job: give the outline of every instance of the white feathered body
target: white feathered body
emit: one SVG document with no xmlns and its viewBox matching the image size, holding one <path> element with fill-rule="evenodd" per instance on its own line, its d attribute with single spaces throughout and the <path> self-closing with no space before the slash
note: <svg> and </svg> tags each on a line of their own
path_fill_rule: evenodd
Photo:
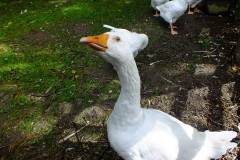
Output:
<svg viewBox="0 0 240 160">
<path fill-rule="evenodd" d="M 188 5 L 187 1 L 185 0 L 173 0 L 171 1 L 170 1 L 160 6 L 156 6 L 157 10 L 159 10 L 161 14 L 160 15 L 166 22 L 171 23 L 175 23 L 178 18 L 184 14 L 187 9 Z"/>
<path fill-rule="evenodd" d="M 219 132 L 200 132 L 195 129 L 189 125 L 185 124 L 173 117 L 160 111 L 152 109 L 143 109 L 143 115 L 141 119 L 134 125 L 128 125 L 120 127 L 114 123 L 114 118 L 110 119 L 115 116 L 113 114 L 108 121 L 108 137 L 111 145 L 120 156 L 126 160 L 210 160 L 210 158 L 220 158 L 224 153 L 225 155 L 227 149 L 231 149 L 237 145 L 228 141 L 236 136 L 236 132 L 229 131 Z M 129 117 L 130 119 L 134 117 Z"/>
<path fill-rule="evenodd" d="M 170 0 L 151 0 L 151 6 L 156 10 L 157 10 L 156 7 L 161 5 L 169 1 Z"/>
<path fill-rule="evenodd" d="M 199 132 L 194 128 L 161 111 L 153 109 L 147 109 L 141 108 L 140 99 L 141 101 L 141 82 L 136 63 L 134 59 L 138 52 L 146 47 L 148 43 L 148 37 L 143 34 L 139 34 L 121 29 L 116 29 L 110 26 L 105 25 L 105 27 L 112 29 L 112 31 L 98 36 L 82 37 L 80 42 L 93 46 L 92 43 L 96 44 L 102 44 L 97 49 L 104 47 L 105 43 L 102 43 L 107 34 L 108 38 L 107 45 L 108 49 L 104 52 L 99 53 L 102 57 L 113 65 L 117 72 L 121 85 L 121 91 L 117 101 L 107 123 L 107 128 L 109 141 L 114 150 L 125 160 L 210 160 L 210 158 L 218 158 L 225 153 L 229 149 L 235 147 L 236 143 L 229 142 L 236 136 L 236 132 L 229 131 L 217 132 L 211 132 L 207 131 L 203 132 Z M 120 40 L 116 40 L 117 36 Z M 101 38 L 101 42 L 97 40 Z"/>
<path fill-rule="evenodd" d="M 191 7 L 192 8 L 196 7 L 202 0 L 187 0 L 188 3 Z"/>
</svg>

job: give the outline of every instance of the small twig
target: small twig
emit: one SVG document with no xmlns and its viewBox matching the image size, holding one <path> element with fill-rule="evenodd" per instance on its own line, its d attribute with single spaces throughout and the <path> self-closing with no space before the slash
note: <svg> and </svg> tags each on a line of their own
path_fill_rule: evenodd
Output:
<svg viewBox="0 0 240 160">
<path fill-rule="evenodd" d="M 217 46 L 221 45 L 220 44 L 213 42 L 212 43 L 213 45 Z"/>
<path fill-rule="evenodd" d="M 195 53 L 209 53 L 209 51 L 192 51 Z"/>
<path fill-rule="evenodd" d="M 53 88 L 53 85 L 49 87 L 44 93 L 45 94 L 30 94 L 30 96 L 37 97 L 49 97 L 51 95 L 50 92 Z"/>
<path fill-rule="evenodd" d="M 45 95 L 49 95 L 47 94 L 52 90 L 53 86 L 54 85 L 50 86 L 45 92 Z"/>
<path fill-rule="evenodd" d="M 146 94 L 150 94 L 154 92 L 151 90 L 147 90 L 142 93 Z"/>
<path fill-rule="evenodd" d="M 162 61 L 163 60 L 158 60 L 160 61 L 156 61 L 149 64 L 151 66 Z"/>
<path fill-rule="evenodd" d="M 234 45 L 238 44 L 237 43 L 236 41 L 230 41 L 227 43 Z"/>
<path fill-rule="evenodd" d="M 202 57 L 206 58 L 213 58 L 218 56 L 216 55 L 207 55 Z"/>
<path fill-rule="evenodd" d="M 188 90 L 186 88 L 182 86 L 177 84 L 170 80 L 160 75 L 161 78 L 174 86 L 181 87 L 181 89 L 186 90 Z"/>
<path fill-rule="evenodd" d="M 217 50 L 216 48 L 211 51 L 194 51 L 194 53 L 204 53 L 211 54 Z"/>
<path fill-rule="evenodd" d="M 176 86 L 180 86 L 178 85 L 170 80 L 169 80 L 166 78 L 160 75 L 161 78 L 171 84 Z"/>
<path fill-rule="evenodd" d="M 82 127 L 73 133 L 72 133 L 59 141 L 58 143 L 62 143 L 69 139 L 81 131 L 86 127 L 89 125 L 86 125 Z"/>
<path fill-rule="evenodd" d="M 91 144 L 95 143 L 99 143 L 106 144 L 109 142 L 105 141 L 101 141 L 97 140 L 98 141 L 90 140 L 84 140 L 86 141 L 83 140 L 80 142 L 85 143 L 93 143 Z"/>
<path fill-rule="evenodd" d="M 217 50 L 216 48 L 214 49 L 210 52 L 208 53 L 211 54 Z"/>
</svg>

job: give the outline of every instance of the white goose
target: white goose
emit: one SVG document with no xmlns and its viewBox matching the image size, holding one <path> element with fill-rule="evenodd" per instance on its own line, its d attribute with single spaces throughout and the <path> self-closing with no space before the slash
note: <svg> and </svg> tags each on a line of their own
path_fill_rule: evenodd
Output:
<svg viewBox="0 0 240 160">
<path fill-rule="evenodd" d="M 203 0 L 187 0 L 188 4 L 188 14 L 192 14 L 195 13 L 191 11 L 191 8 L 195 8 L 196 9 L 195 7 Z"/>
<path fill-rule="evenodd" d="M 156 11 L 157 12 L 153 15 L 157 17 L 160 16 L 159 12 L 156 7 L 161 5 L 169 1 L 170 0 L 151 0 L 151 5 Z"/>
<path fill-rule="evenodd" d="M 211 131 L 199 132 L 194 128 L 159 110 L 141 108 L 140 103 L 140 79 L 137 67 L 134 58 L 134 54 L 146 47 L 148 43 L 148 37 L 144 34 L 139 34 L 123 29 L 119 29 L 105 25 L 112 30 L 97 36 L 82 37 L 80 42 L 88 45 L 96 50 L 100 56 L 113 65 L 117 72 L 121 83 L 121 93 L 108 120 L 107 125 L 108 137 L 111 145 L 118 154 L 125 160 L 210 160 L 210 158 L 218 158 L 225 154 L 228 149 L 234 148 L 237 144 L 230 141 L 238 134 L 233 131 L 209 132 Z"/>
<path fill-rule="evenodd" d="M 171 34 L 173 35 L 178 34 L 177 31 L 173 30 L 177 27 L 173 25 L 177 20 L 178 18 L 184 14 L 187 9 L 188 5 L 187 1 L 185 0 L 173 0 L 168 2 L 165 3 L 165 4 L 155 7 L 160 11 L 160 15 L 164 20 L 170 24 Z"/>
</svg>

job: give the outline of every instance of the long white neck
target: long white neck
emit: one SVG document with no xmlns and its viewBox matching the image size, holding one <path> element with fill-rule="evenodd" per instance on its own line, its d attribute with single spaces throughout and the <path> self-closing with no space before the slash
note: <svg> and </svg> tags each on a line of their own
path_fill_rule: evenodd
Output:
<svg viewBox="0 0 240 160">
<path fill-rule="evenodd" d="M 117 125 L 121 125 L 132 124 L 138 121 L 142 116 L 142 110 L 140 104 L 140 86 L 141 86 L 140 82 L 140 78 L 136 64 L 133 58 L 132 60 L 128 60 L 124 62 L 119 65 L 115 66 L 115 68 L 118 74 L 120 80 L 121 86 L 121 92 L 117 101 L 114 107 L 111 117 L 112 118 L 116 121 Z"/>
</svg>

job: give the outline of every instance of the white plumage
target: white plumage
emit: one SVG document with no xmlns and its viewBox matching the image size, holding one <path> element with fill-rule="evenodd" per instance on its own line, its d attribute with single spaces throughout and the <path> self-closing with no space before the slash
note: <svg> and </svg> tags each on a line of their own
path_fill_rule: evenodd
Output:
<svg viewBox="0 0 240 160">
<path fill-rule="evenodd" d="M 174 27 L 173 25 L 177 20 L 178 18 L 184 14 L 187 9 L 188 5 L 187 1 L 185 0 L 173 0 L 161 5 L 156 7 L 160 12 L 160 16 L 167 22 L 170 24 L 171 32 L 173 35 L 178 33 L 174 30 L 175 25 Z"/>
<path fill-rule="evenodd" d="M 134 58 L 134 53 L 146 47 L 148 43 L 148 39 L 147 35 L 134 33 L 124 29 L 118 29 L 113 27 L 111 31 L 98 36 L 82 38 L 80 41 L 89 45 L 97 50 L 100 56 L 113 65 L 117 72 L 121 83 L 121 92 L 107 123 L 108 138 L 111 145 L 118 154 L 125 160 L 210 160 L 210 158 L 220 158 L 229 149 L 234 148 L 237 144 L 230 141 L 238 134 L 232 131 L 212 132 L 207 131 L 201 132 L 169 115 L 158 110 L 152 109 L 142 109 L 140 103 L 140 79 L 137 67 Z"/>
<path fill-rule="evenodd" d="M 187 0 L 189 5 L 191 6 L 191 8 L 197 7 L 195 6 L 197 5 L 203 0 Z"/>
<path fill-rule="evenodd" d="M 161 5 L 169 1 L 170 0 L 151 0 L 151 5 L 156 11 L 155 15 L 153 16 L 160 16 L 160 14 L 158 12 L 156 7 Z"/>
</svg>

